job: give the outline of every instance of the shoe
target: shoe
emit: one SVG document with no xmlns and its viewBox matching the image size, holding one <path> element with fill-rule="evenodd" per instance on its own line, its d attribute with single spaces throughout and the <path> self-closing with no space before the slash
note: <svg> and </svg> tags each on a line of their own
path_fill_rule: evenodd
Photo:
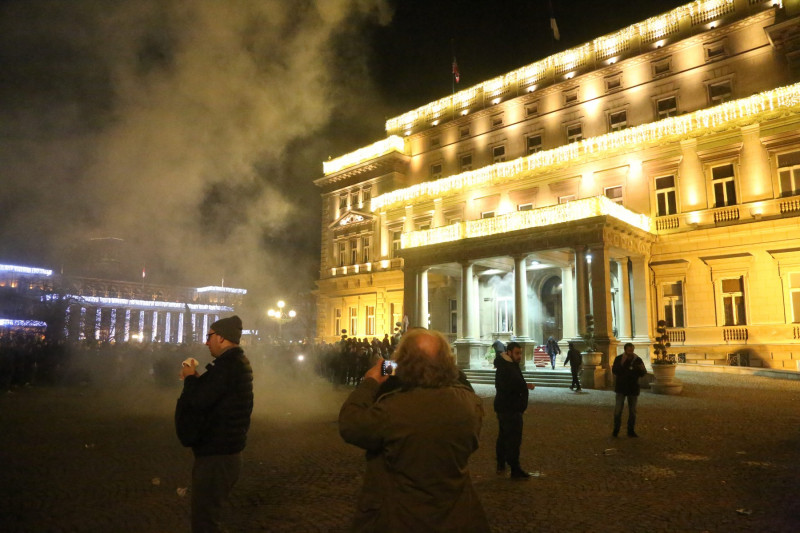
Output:
<svg viewBox="0 0 800 533">
<path fill-rule="evenodd" d="M 579 388 L 575 391 L 578 392 L 582 392 L 582 390 L 583 389 Z"/>
<path fill-rule="evenodd" d="M 569 387 L 571 391 L 575 389 L 573 388 L 575 387 L 571 386 Z"/>
<path fill-rule="evenodd" d="M 505 475 L 506 471 L 505 465 L 498 465 L 496 470 L 496 474 L 499 475 Z"/>
<path fill-rule="evenodd" d="M 634 432 L 636 431 L 628 431 L 628 437 L 633 438 L 638 438 L 638 435 Z"/>
<path fill-rule="evenodd" d="M 510 477 L 513 479 L 522 480 L 526 480 L 530 478 L 531 474 L 525 471 L 521 470 L 514 470 L 513 472 L 512 470 Z"/>
</svg>

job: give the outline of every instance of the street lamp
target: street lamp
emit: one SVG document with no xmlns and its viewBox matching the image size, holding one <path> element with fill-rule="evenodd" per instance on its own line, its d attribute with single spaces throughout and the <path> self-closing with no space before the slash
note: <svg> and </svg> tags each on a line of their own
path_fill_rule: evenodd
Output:
<svg viewBox="0 0 800 533">
<path fill-rule="evenodd" d="M 275 319 L 278 324 L 279 330 L 278 338 L 282 340 L 282 328 L 283 324 L 290 321 L 296 317 L 296 312 L 292 309 L 285 311 L 286 303 L 282 300 L 280 300 L 276 303 L 278 310 L 271 308 L 267 311 L 268 317 Z"/>
</svg>

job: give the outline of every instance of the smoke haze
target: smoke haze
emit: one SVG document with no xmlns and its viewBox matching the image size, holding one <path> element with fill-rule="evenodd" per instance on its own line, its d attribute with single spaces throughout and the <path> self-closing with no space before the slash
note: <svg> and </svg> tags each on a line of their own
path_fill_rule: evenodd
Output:
<svg viewBox="0 0 800 533">
<path fill-rule="evenodd" d="M 375 104 L 367 70 L 363 33 L 390 20 L 391 12 L 384 0 L 93 0 L 69 1 L 0 1 L 0 175 L 4 189 L 0 201 L 0 259 L 55 266 L 88 239 L 102 237 L 124 238 L 152 281 L 189 285 L 225 283 L 269 294 L 278 289 L 307 288 L 319 256 L 319 192 L 311 181 L 321 175 L 321 160 L 353 148 L 322 138 L 331 121 L 368 115 Z M 367 133 L 378 139 L 382 131 Z"/>
</svg>

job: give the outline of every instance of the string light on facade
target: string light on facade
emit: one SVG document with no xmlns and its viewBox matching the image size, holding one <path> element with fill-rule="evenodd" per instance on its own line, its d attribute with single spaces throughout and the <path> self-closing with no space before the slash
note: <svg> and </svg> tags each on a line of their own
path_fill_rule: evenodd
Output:
<svg viewBox="0 0 800 533">
<path fill-rule="evenodd" d="M 67 294 L 62 298 L 71 299 L 81 303 L 111 305 L 109 306 L 157 309 L 174 309 L 185 310 L 187 306 L 191 312 L 203 311 L 207 312 L 212 311 L 216 312 L 233 311 L 233 307 L 220 305 L 195 304 L 179 302 L 171 302 L 147 300 L 130 299 L 103 297 L 71 295 Z M 42 301 L 47 301 L 56 300 L 59 296 L 49 295 L 42 296 Z"/>
<path fill-rule="evenodd" d="M 247 293 L 247 289 L 235 288 L 231 287 L 213 286 L 207 286 L 195 289 L 197 293 L 212 292 L 220 292 L 236 294 L 241 294 L 243 295 Z"/>
<path fill-rule="evenodd" d="M 681 20 L 689 18 L 693 26 L 717 19 L 735 10 L 735 0 L 696 0 L 665 13 L 627 27 L 614 33 L 599 37 L 588 43 L 550 56 L 534 63 L 484 82 L 388 120 L 385 125 L 387 133 L 402 131 L 411 132 L 415 126 L 428 123 L 441 115 L 458 112 L 481 101 L 512 90 L 515 86 L 525 87 L 537 82 L 551 69 L 558 75 L 574 70 L 584 64 L 592 57 L 603 60 L 628 50 L 636 39 L 643 43 L 658 41 L 663 45 L 663 38 L 679 31 Z M 782 0 L 775 0 L 772 5 L 782 8 Z"/>
<path fill-rule="evenodd" d="M 11 272 L 19 274 L 41 275 L 47 277 L 52 276 L 53 272 L 52 270 L 33 267 L 27 267 L 23 266 L 11 265 L 0 264 L 0 271 Z"/>
<path fill-rule="evenodd" d="M 392 191 L 375 197 L 371 201 L 371 210 L 376 211 L 400 203 L 410 204 L 421 198 L 456 193 L 468 188 L 499 184 L 520 176 L 553 169 L 551 167 L 577 162 L 581 157 L 602 155 L 610 151 L 641 149 L 647 146 L 701 136 L 712 130 L 737 127 L 742 125 L 767 119 L 771 114 L 800 113 L 800 84 L 794 84 L 719 105 L 715 107 L 630 128 L 535 153 L 512 161 L 499 163 L 478 169 Z"/>
<path fill-rule="evenodd" d="M 412 248 L 493 235 L 575 221 L 598 216 L 610 216 L 647 232 L 651 232 L 651 222 L 648 216 L 633 212 L 604 196 L 597 196 L 527 211 L 518 211 L 490 218 L 460 222 L 442 227 L 405 233 L 401 235 L 401 245 L 403 249 Z"/>
<path fill-rule="evenodd" d="M 387 138 L 335 159 L 323 163 L 323 171 L 325 175 L 337 172 L 345 168 L 353 166 L 365 161 L 371 160 L 394 151 L 405 153 L 405 142 L 401 136 L 393 135 Z"/>
</svg>

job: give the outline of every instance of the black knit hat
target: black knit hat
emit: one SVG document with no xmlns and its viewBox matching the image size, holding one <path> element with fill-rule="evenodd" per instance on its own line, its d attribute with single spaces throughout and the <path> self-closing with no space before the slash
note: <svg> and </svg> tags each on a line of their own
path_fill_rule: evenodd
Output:
<svg viewBox="0 0 800 533">
<path fill-rule="evenodd" d="M 241 319 L 235 315 L 230 317 L 221 319 L 215 322 L 211 325 L 210 329 L 221 336 L 225 339 L 236 344 L 239 344 L 242 333 L 242 324 Z"/>
</svg>

